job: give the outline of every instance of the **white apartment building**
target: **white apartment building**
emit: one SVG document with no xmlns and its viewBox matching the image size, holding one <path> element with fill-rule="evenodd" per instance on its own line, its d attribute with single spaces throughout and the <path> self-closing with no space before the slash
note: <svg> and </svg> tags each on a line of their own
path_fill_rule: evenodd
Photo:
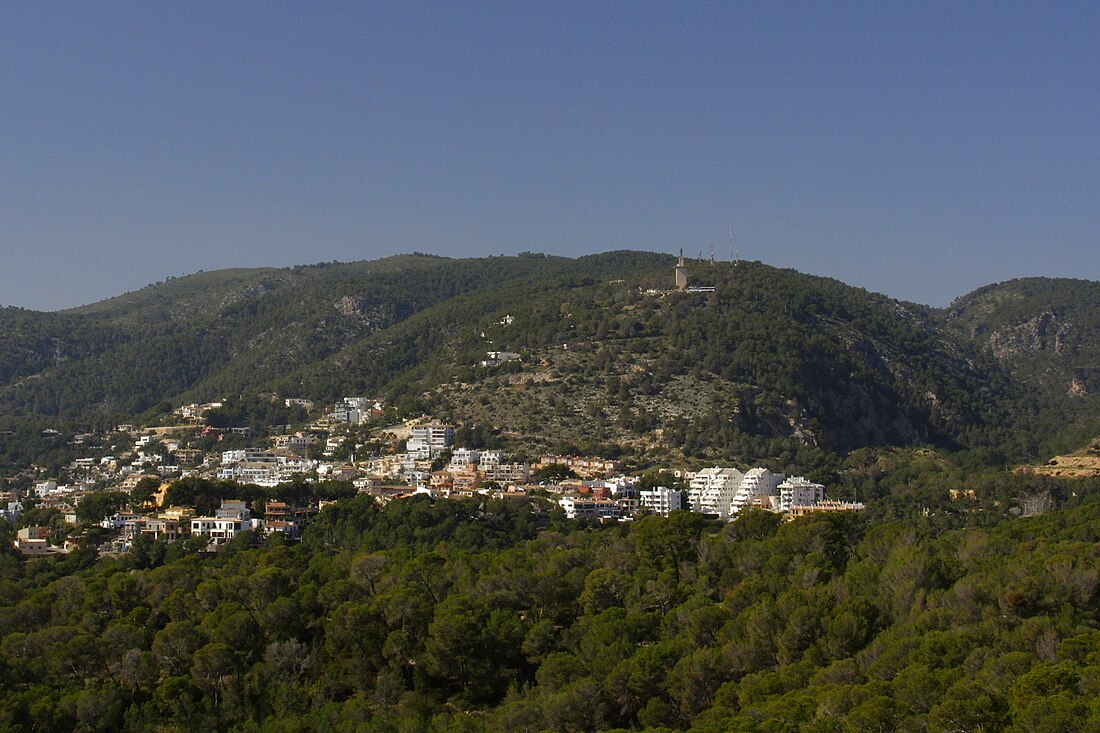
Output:
<svg viewBox="0 0 1100 733">
<path fill-rule="evenodd" d="M 252 448 L 254 449 L 248 449 L 230 450 L 222 452 L 222 465 L 229 465 L 246 462 L 251 463 L 262 463 L 277 464 L 281 462 L 280 457 L 276 453 Z"/>
<path fill-rule="evenodd" d="M 196 517 L 191 519 L 191 536 L 210 536 L 213 545 L 223 544 L 231 540 L 242 531 L 255 529 L 262 525 L 261 520 L 251 518 L 249 509 L 243 501 L 231 500 L 224 500 L 221 507 L 215 511 L 215 517 Z"/>
<path fill-rule="evenodd" d="M 478 463 L 483 470 L 486 466 L 501 465 L 504 461 L 504 455 L 503 451 L 497 450 L 485 450 L 480 452 Z"/>
<path fill-rule="evenodd" d="M 695 473 L 690 482 L 688 494 L 688 501 L 691 511 L 717 516 L 721 519 L 728 519 L 730 515 L 730 508 L 745 474 L 735 468 L 723 468 L 715 466 Z"/>
<path fill-rule="evenodd" d="M 408 453 L 418 459 L 428 459 L 436 457 L 452 444 L 456 428 L 450 425 L 432 424 L 412 426 L 411 431 L 411 436 L 406 445 Z"/>
<path fill-rule="evenodd" d="M 343 402 L 346 406 L 357 411 L 361 417 L 372 411 L 379 411 L 383 409 L 381 401 L 366 397 L 356 396 L 358 397 L 344 397 Z"/>
<path fill-rule="evenodd" d="M 249 462 L 241 463 L 219 469 L 218 478 L 224 480 L 233 480 L 265 487 L 274 487 L 281 483 L 293 480 L 298 475 L 307 473 L 319 467 L 315 461 L 301 460 L 275 464 L 269 463 L 253 463 Z"/>
<path fill-rule="evenodd" d="M 656 487 L 649 490 L 643 490 L 639 492 L 639 504 L 641 509 L 660 516 L 668 516 L 671 511 L 683 509 L 683 497 L 681 491 L 662 487 Z"/>
<path fill-rule="evenodd" d="M 790 478 L 778 485 L 779 498 L 779 512 L 789 512 L 794 506 L 805 507 L 815 505 L 824 500 L 824 486 L 810 482 L 802 476 Z"/>
<path fill-rule="evenodd" d="M 47 480 L 36 484 L 34 488 L 34 495 L 39 498 L 43 498 L 56 492 L 58 488 L 56 481 L 52 480 Z"/>
<path fill-rule="evenodd" d="M 450 462 L 446 470 L 452 472 L 466 471 L 476 467 L 479 471 L 484 472 L 484 479 L 504 483 L 526 483 L 529 479 L 530 474 L 529 463 L 503 463 L 504 453 L 499 450 L 486 450 L 482 451 L 466 448 L 458 448 L 453 451 Z"/>
<path fill-rule="evenodd" d="M 783 475 L 772 472 L 765 468 L 754 468 L 746 472 L 731 502 L 729 513 L 731 517 L 736 515 L 744 509 L 753 505 L 766 503 L 771 506 L 772 498 L 776 497 L 779 485 L 784 479 Z"/>
<path fill-rule="evenodd" d="M 282 473 L 278 464 L 262 463 L 243 463 L 238 465 L 239 472 L 236 478 L 242 483 L 251 483 L 259 485 L 275 485 L 279 483 Z"/>
<path fill-rule="evenodd" d="M 452 453 L 451 460 L 447 467 L 447 471 L 459 471 L 466 470 L 480 463 L 481 454 L 478 450 L 466 448 L 457 448 Z"/>
<path fill-rule="evenodd" d="M 611 493 L 617 495 L 626 495 L 635 496 L 636 492 L 635 483 L 630 479 L 624 476 L 618 476 L 602 480 L 600 483 L 610 489 Z"/>
</svg>

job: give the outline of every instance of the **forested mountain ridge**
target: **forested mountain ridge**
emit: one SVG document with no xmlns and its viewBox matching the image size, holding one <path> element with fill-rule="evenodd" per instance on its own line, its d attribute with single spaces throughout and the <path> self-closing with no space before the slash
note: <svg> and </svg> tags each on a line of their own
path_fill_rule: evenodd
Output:
<svg viewBox="0 0 1100 733">
<path fill-rule="evenodd" d="M 983 287 L 957 300 L 944 313 L 946 324 L 992 354 L 1020 377 L 1055 394 L 1061 394 L 1080 397 L 1100 391 L 1100 283 L 1084 280 L 1044 278 L 1024 278 Z"/>
<path fill-rule="evenodd" d="M 95 427 L 192 401 L 258 391 L 330 401 L 347 394 L 368 394 L 402 406 L 402 412 L 428 411 L 457 422 L 495 428 L 505 442 L 533 442 L 532 449 L 627 450 L 710 460 L 842 451 L 862 446 L 934 444 L 949 449 L 1009 446 L 1012 455 L 1031 456 L 1071 427 L 1075 440 L 1091 430 L 1087 372 L 1095 354 L 1096 283 L 1049 280 L 1019 281 L 981 289 L 941 311 L 895 300 L 835 281 L 752 263 L 688 263 L 692 284 L 713 285 L 714 292 L 670 293 L 672 257 L 643 252 L 612 252 L 575 259 L 534 255 L 458 260 L 416 254 L 365 262 L 210 272 L 174 279 L 110 300 L 57 314 L 0 309 L 0 419 Z M 1023 355 L 1004 348 L 1041 301 L 1055 303 L 1054 317 L 1067 321 L 1049 346 Z M 1072 397 L 1031 386 L 1083 374 L 1085 387 Z M 496 366 L 478 366 L 488 351 L 513 351 L 523 358 Z"/>
<path fill-rule="evenodd" d="M 9 318 L 20 321 L 21 328 L 5 328 L 0 338 L 0 370 L 14 374 L 0 391 L 0 414 L 80 421 L 131 416 L 162 402 L 172 402 L 211 379 L 218 389 L 241 391 L 255 389 L 295 368 L 325 358 L 367 334 L 385 328 L 437 302 L 534 270 L 552 270 L 557 262 L 540 258 L 494 258 L 460 261 L 424 256 L 410 256 L 373 263 L 327 264 L 281 271 L 249 271 L 241 276 L 216 279 L 211 272 L 183 279 L 74 311 L 52 314 L 13 311 Z M 205 307 L 182 307 L 179 303 L 213 302 Z M 30 330 L 36 337 L 28 351 L 25 332 Z M 175 292 L 181 300 L 173 301 L 160 291 Z"/>
<path fill-rule="evenodd" d="M 410 269 L 429 269 L 452 261 L 435 255 L 410 254 L 392 256 L 377 260 L 348 263 L 323 263 L 285 268 L 236 268 L 197 273 L 183 277 L 173 277 L 120 296 L 64 311 L 71 314 L 92 315 L 110 320 L 137 323 L 166 320 L 187 321 L 226 311 L 239 302 L 254 299 L 284 289 L 351 280 L 369 282 L 371 276 L 391 274 Z"/>
<path fill-rule="evenodd" d="M 987 357 L 991 357 L 1022 387 L 1024 398 L 1013 403 L 1016 417 L 1026 433 L 1050 436 L 1038 454 L 1045 459 L 1054 454 L 1081 449 L 1100 433 L 1096 417 L 1100 410 L 1100 282 L 1060 278 L 1023 278 L 986 286 L 958 299 L 940 314 L 945 331 L 951 332 Z"/>
<path fill-rule="evenodd" d="M 381 398 L 404 414 L 428 413 L 460 424 L 464 437 L 520 450 L 631 453 L 648 467 L 725 462 L 827 474 L 831 498 L 865 501 L 868 510 L 796 518 L 748 509 L 727 525 L 684 511 L 622 523 L 570 522 L 542 490 L 524 500 L 407 498 L 382 506 L 347 482 L 293 482 L 269 489 L 191 476 L 169 485 L 163 501 L 210 513 L 221 499 L 305 501 L 322 495 L 345 497 L 307 521 L 298 542 L 246 531 L 212 554 L 201 537 L 170 542 L 140 532 L 126 556 L 98 556 L 99 528 L 72 553 L 25 559 L 13 548 L 14 528 L 0 522 L 0 730 L 448 731 L 931 731 L 1091 731 L 1100 723 L 1100 479 L 1017 475 L 989 464 L 1038 450 L 1087 426 L 1093 397 L 1047 389 L 1048 377 L 990 347 L 980 336 L 1028 315 L 1007 312 L 981 292 L 956 313 L 904 303 L 832 280 L 752 263 L 691 263 L 691 280 L 714 291 L 671 292 L 671 257 L 617 251 L 575 260 L 534 256 L 461 260 L 411 256 L 379 268 L 370 263 L 207 274 L 58 315 L 0 310 L 0 459 L 14 442 L 47 446 L 68 439 L 41 427 L 158 414 L 184 402 L 250 393 L 232 403 L 284 407 L 265 393 L 327 401 L 355 393 Z M 1023 518 L 1033 496 L 1055 510 Z M 37 507 L 19 518 L 27 525 L 46 515 Z M 494 362 L 488 351 L 519 355 Z"/>
<path fill-rule="evenodd" d="M 571 288 L 564 298 L 558 290 L 532 294 L 510 311 L 514 321 L 507 325 L 486 320 L 451 347 L 450 366 L 473 363 L 487 345 L 531 355 L 520 370 L 460 368 L 448 379 L 446 369 L 430 360 L 420 366 L 421 375 L 434 374 L 441 383 L 428 402 L 435 412 L 474 420 L 518 435 L 545 434 L 583 450 L 601 449 L 587 435 L 607 443 L 683 449 L 684 455 L 712 459 L 767 455 L 798 444 L 843 451 L 860 445 L 934 443 L 954 446 L 983 437 L 969 434 L 1004 421 L 997 404 L 971 400 L 970 395 L 993 391 L 1009 397 L 1013 388 L 990 359 L 983 366 L 937 329 L 928 309 L 904 304 L 832 281 L 745 262 L 696 267 L 699 279 L 715 285 L 715 293 L 672 293 L 659 298 L 609 282 Z"/>
</svg>

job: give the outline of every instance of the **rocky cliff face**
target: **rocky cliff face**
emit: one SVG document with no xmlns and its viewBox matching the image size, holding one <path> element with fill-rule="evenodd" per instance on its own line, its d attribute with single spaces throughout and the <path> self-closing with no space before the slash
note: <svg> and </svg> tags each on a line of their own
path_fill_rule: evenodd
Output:
<svg viewBox="0 0 1100 733">
<path fill-rule="evenodd" d="M 380 301 L 380 299 L 357 295 L 355 296 L 349 295 L 341 298 L 333 304 L 336 311 L 346 317 L 356 319 L 372 329 L 386 328 L 400 319 L 393 303 Z"/>
<path fill-rule="evenodd" d="M 987 345 L 998 359 L 1005 360 L 1024 355 L 1032 355 L 1044 352 L 1059 354 L 1066 353 L 1074 327 L 1073 323 L 1065 319 L 1064 315 L 1051 311 L 1046 311 L 1022 323 L 1004 327 L 990 334 Z"/>
<path fill-rule="evenodd" d="M 1041 278 L 1029 278 L 988 286 L 957 300 L 943 315 L 945 326 L 984 349 L 1022 380 L 1051 393 L 1080 398 L 1094 393 L 1100 373 L 1100 283 L 1080 280 Z"/>
</svg>

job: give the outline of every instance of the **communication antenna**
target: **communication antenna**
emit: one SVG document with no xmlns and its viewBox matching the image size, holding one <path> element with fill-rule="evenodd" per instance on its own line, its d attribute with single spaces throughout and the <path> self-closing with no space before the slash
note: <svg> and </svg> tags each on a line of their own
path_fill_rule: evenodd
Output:
<svg viewBox="0 0 1100 733">
<path fill-rule="evenodd" d="M 738 264 L 740 259 L 739 254 L 739 248 L 735 248 L 733 236 L 733 228 L 730 224 L 729 231 L 729 240 L 730 246 L 731 256 L 735 265 Z"/>
<path fill-rule="evenodd" d="M 715 263 L 715 249 L 712 241 L 710 248 L 710 264 L 713 266 Z"/>
</svg>

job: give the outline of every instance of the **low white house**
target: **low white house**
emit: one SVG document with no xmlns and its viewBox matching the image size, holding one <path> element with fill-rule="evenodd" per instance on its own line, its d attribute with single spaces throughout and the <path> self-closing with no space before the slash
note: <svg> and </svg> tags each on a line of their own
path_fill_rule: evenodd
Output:
<svg viewBox="0 0 1100 733">
<path fill-rule="evenodd" d="M 619 520 L 623 515 L 623 509 L 620 503 L 614 500 L 571 496 L 559 498 L 559 504 L 565 512 L 567 518 L 571 519 L 584 518 L 611 519 Z"/>
</svg>

